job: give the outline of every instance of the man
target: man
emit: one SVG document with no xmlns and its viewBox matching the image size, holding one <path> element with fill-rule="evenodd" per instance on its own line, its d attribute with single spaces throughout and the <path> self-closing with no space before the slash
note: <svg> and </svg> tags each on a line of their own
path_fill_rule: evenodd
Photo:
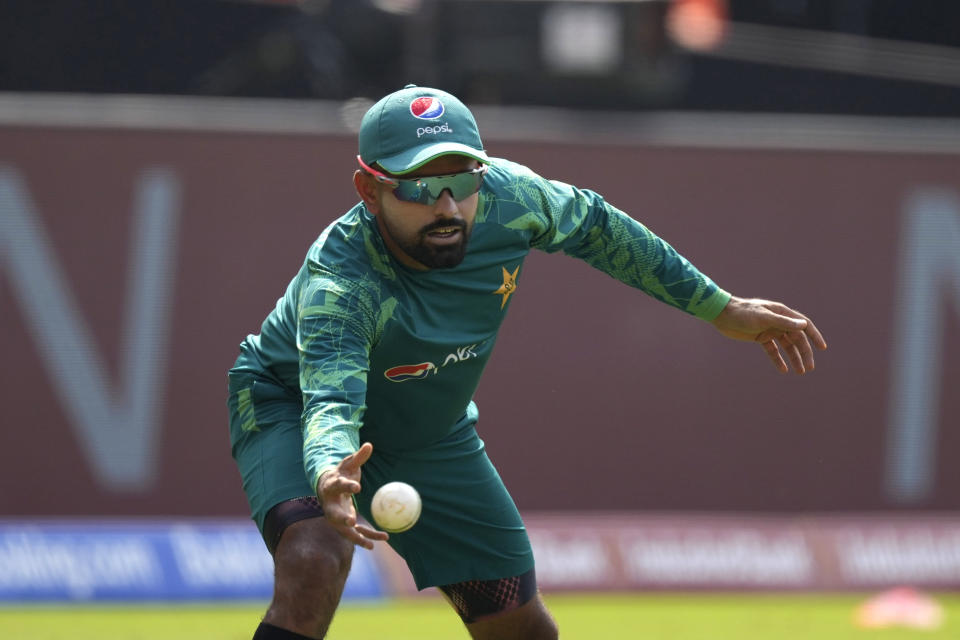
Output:
<svg viewBox="0 0 960 640">
<path fill-rule="evenodd" d="M 474 638 L 557 638 L 557 628 L 538 594 L 530 544 L 518 511 L 485 453 L 475 428 L 479 413 L 471 399 L 519 280 L 523 259 L 531 248 L 568 253 L 664 302 L 714 324 L 724 336 L 761 344 L 778 370 L 804 372 L 814 368 L 813 349 L 827 346 L 811 320 L 780 303 L 734 297 L 722 290 L 654 234 L 592 192 L 544 179 L 522 166 L 486 155 L 472 114 L 457 98 L 445 92 L 411 85 L 376 103 L 362 120 L 354 185 L 362 201 L 323 232 L 257 336 L 248 336 L 230 376 L 231 444 L 253 515 L 275 560 L 275 595 L 254 639 L 323 638 L 339 601 L 355 544 L 370 548 L 385 540 L 405 559 L 419 588 L 439 586 Z M 389 536 L 359 521 L 358 512 L 370 522 L 370 500 L 378 487 L 394 479 L 412 484 L 423 498 L 422 517 L 411 530 Z"/>
</svg>

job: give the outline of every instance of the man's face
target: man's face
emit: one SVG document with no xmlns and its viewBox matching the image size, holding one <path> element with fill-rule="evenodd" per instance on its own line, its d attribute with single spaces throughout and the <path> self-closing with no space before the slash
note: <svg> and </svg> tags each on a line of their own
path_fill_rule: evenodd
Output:
<svg viewBox="0 0 960 640">
<path fill-rule="evenodd" d="M 394 195 L 390 187 L 377 183 L 379 208 L 375 211 L 381 232 L 389 249 L 403 263 L 414 268 L 451 268 L 461 263 L 465 256 L 468 239 L 472 231 L 478 203 L 478 192 L 458 202 L 454 200 L 449 190 L 443 192 L 434 204 L 428 205 L 399 201 Z M 406 179 L 428 176 L 447 175 L 471 170 L 480 166 L 476 160 L 461 155 L 449 155 L 436 158 L 414 172 L 399 177 Z"/>
</svg>

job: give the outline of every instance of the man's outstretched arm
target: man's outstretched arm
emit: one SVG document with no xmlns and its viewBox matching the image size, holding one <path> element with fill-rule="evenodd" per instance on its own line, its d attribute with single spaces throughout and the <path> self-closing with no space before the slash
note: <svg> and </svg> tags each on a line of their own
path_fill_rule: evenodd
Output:
<svg viewBox="0 0 960 640">
<path fill-rule="evenodd" d="M 808 317 L 782 303 L 760 299 L 748 299 L 732 296 L 729 302 L 712 323 L 720 333 L 732 339 L 760 343 L 777 369 L 785 373 L 792 369 L 800 375 L 814 369 L 814 347 L 821 350 L 827 349 L 827 345 L 821 333 Z"/>
</svg>

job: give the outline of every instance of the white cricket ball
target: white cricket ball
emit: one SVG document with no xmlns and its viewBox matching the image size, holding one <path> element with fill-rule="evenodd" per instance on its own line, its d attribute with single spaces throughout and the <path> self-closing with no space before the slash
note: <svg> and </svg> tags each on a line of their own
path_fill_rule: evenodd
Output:
<svg viewBox="0 0 960 640">
<path fill-rule="evenodd" d="M 371 505 L 371 512 L 376 523 L 381 529 L 390 533 L 398 533 L 410 529 L 417 521 L 421 513 L 421 500 L 417 491 L 410 485 L 404 482 L 395 481 L 386 484 L 379 488 L 373 497 Z"/>
</svg>

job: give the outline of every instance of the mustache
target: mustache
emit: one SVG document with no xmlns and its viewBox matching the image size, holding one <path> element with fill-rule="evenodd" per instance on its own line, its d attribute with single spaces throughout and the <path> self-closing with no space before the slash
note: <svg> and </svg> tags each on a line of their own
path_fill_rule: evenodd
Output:
<svg viewBox="0 0 960 640">
<path fill-rule="evenodd" d="M 425 235 L 437 229 L 453 227 L 459 227 L 460 229 L 465 231 L 466 227 L 465 221 L 458 219 L 452 219 L 448 220 L 443 220 L 432 223 L 421 229 L 421 235 Z"/>
</svg>

